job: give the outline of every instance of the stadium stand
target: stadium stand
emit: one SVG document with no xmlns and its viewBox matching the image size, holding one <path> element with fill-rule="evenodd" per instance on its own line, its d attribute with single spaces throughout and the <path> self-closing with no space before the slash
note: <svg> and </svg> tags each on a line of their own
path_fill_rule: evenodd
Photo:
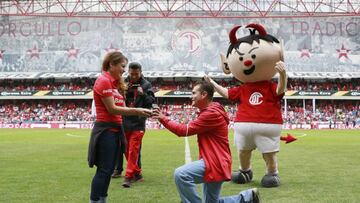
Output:
<svg viewBox="0 0 360 203">
<path fill-rule="evenodd" d="M 44 124 L 51 123 L 90 123 L 94 120 L 91 114 L 91 96 L 75 99 L 64 93 L 90 91 L 95 78 L 75 78 L 63 80 L 48 79 L 28 80 L 22 80 L 10 79 L 0 80 L 0 87 L 2 94 L 0 102 L 0 124 L 19 124 L 40 123 Z M 287 104 L 282 103 L 284 123 L 289 128 L 319 128 L 319 123 L 321 128 L 329 128 L 329 122 L 334 123 L 332 128 L 349 128 L 360 127 L 360 100 L 340 100 L 329 97 L 326 99 L 317 99 L 314 108 L 312 98 L 300 99 L 287 99 Z M 188 96 L 174 97 L 169 98 L 160 96 L 157 99 L 161 109 L 173 119 L 183 123 L 196 117 L 196 113 L 190 103 L 189 97 L 189 93 L 193 85 L 200 78 L 187 78 L 166 80 L 149 78 L 154 85 L 156 92 L 166 91 L 183 91 L 188 93 Z M 359 91 L 360 85 L 358 79 L 324 79 L 323 81 L 307 79 L 289 79 L 288 90 L 305 91 Z M 23 91 L 48 92 L 63 92 L 62 96 L 44 99 L 38 99 L 24 100 L 21 96 L 15 100 L 9 100 L 4 96 L 4 92 L 21 92 Z M 236 104 L 233 104 L 219 97 L 214 98 L 225 105 L 225 108 L 231 120 L 235 117 L 236 109 Z M 224 85 L 229 86 L 237 85 L 234 79 L 226 78 L 217 80 Z M 160 123 L 150 118 L 147 124 L 149 128 L 160 128 Z"/>
<path fill-rule="evenodd" d="M 71 90 L 86 91 L 90 91 L 95 81 L 95 78 L 85 78 L 77 78 L 63 79 L 61 80 L 52 78 L 48 79 L 8 79 L 0 80 L 0 91 L 24 91 L 22 90 L 31 91 L 41 90 L 56 91 L 67 91 Z M 315 79 L 293 78 L 289 78 L 288 83 L 288 90 L 305 90 L 325 91 L 323 90 L 332 91 L 360 91 L 360 81 L 358 78 L 346 79 Z M 160 78 L 152 80 L 150 77 L 150 81 L 154 84 L 154 90 L 191 90 L 193 86 L 198 79 L 187 78 L 183 81 L 172 80 L 170 81 L 165 81 Z M 226 78 L 228 79 L 216 79 L 217 82 L 224 86 L 230 87 L 235 86 L 239 83 L 234 79 Z"/>
<path fill-rule="evenodd" d="M 32 100 L 28 101 L 24 100 L 18 100 L 12 101 L 4 100 L 6 101 L 0 100 L 0 123 L 46 123 L 50 121 L 60 121 L 58 122 L 76 121 L 80 122 L 87 121 L 93 121 L 93 117 L 91 115 L 91 100 L 78 100 L 74 101 L 70 100 Z"/>
<path fill-rule="evenodd" d="M 95 79 L 85 78 L 75 78 L 60 80 L 56 80 L 53 78 L 48 79 L 24 79 L 20 80 L 8 79 L 0 80 L 0 91 L 29 91 L 44 90 L 53 91 L 51 90 L 58 91 L 67 91 L 71 90 L 86 91 L 91 90 L 94 83 Z"/>
<path fill-rule="evenodd" d="M 88 125 L 92 123 L 90 112 L 92 89 L 95 79 L 99 74 L 102 59 L 110 51 L 122 51 L 130 61 L 137 61 L 144 66 L 143 74 L 153 83 L 159 105 L 169 105 L 168 111 L 172 118 L 182 121 L 193 118 L 195 113 L 190 107 L 187 99 L 195 82 L 207 74 L 223 86 L 228 87 L 236 86 L 240 83 L 230 75 L 225 75 L 220 69 L 219 53 L 226 53 L 228 45 L 228 33 L 232 26 L 239 24 L 243 26 L 255 22 L 265 25 L 268 31 L 283 41 L 284 55 L 289 80 L 283 102 L 283 112 L 286 128 L 330 127 L 329 123 L 338 123 L 348 127 L 359 126 L 360 74 L 360 44 L 358 28 L 358 9 L 359 3 L 349 1 L 333 2 L 325 5 L 321 0 L 312 12 L 299 10 L 299 1 L 260 1 L 261 8 L 269 8 L 266 13 L 253 10 L 254 1 L 224 1 L 220 4 L 197 0 L 193 1 L 176 1 L 170 6 L 168 1 L 125 1 L 120 4 L 116 1 L 77 1 L 67 0 L 47 4 L 36 1 L 1 1 L 0 36 L 2 38 L 0 50 L 0 122 L 5 125 L 15 123 L 84 122 Z M 232 119 L 237 105 L 225 100 L 215 93 L 215 99 L 225 104 Z M 239 29 L 237 36 L 243 35 L 246 29 Z M 318 12 L 323 14 L 314 18 L 313 14 Z M 153 3 L 160 3 L 159 6 L 148 6 Z M 71 106 L 77 104 L 76 110 Z M 127 8 L 120 12 L 119 8 Z M 174 8 L 171 13 L 167 9 Z M 108 12 L 112 7 L 114 12 Z"/>
</svg>

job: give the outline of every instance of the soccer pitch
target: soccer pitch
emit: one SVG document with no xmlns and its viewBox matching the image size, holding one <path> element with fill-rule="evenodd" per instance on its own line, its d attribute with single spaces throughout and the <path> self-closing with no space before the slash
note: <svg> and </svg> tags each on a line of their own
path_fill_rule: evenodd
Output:
<svg viewBox="0 0 360 203">
<path fill-rule="evenodd" d="M 89 202 L 89 192 L 91 180 L 95 172 L 95 168 L 90 169 L 87 165 L 87 150 L 90 130 L 60 129 L 0 129 L 0 202 L 31 202 L 35 203 L 44 202 L 64 202 L 79 203 Z M 259 186 L 261 197 L 264 203 L 271 203 L 346 202 L 360 202 L 360 130 L 292 130 L 283 132 L 284 136 L 288 132 L 298 137 L 297 141 L 286 145 L 282 143 L 280 153 L 278 154 L 280 175 L 282 185 L 277 188 L 260 188 L 260 181 L 266 169 L 260 153 L 255 151 L 252 158 L 254 175 L 253 181 L 249 184 L 239 185 L 228 182 L 223 185 L 221 196 L 237 194 L 241 190 Z M 184 164 L 184 139 L 177 137 L 166 130 L 148 130 L 143 140 L 142 151 L 142 163 L 144 182 L 133 184 L 131 188 L 124 189 L 121 185 L 123 179 L 112 179 L 109 191 L 109 202 L 133 203 L 176 203 L 180 202 L 173 179 L 173 172 L 175 168 Z M 239 163 L 233 142 L 233 134 L 231 130 L 229 139 L 233 157 L 233 170 L 237 169 Z M 197 161 L 198 155 L 196 137 L 194 136 L 189 139 L 192 159 Z"/>
</svg>

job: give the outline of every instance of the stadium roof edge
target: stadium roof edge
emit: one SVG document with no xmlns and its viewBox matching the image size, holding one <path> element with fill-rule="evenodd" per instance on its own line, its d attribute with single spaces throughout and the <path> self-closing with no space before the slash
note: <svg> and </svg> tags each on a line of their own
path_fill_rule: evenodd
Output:
<svg viewBox="0 0 360 203">
<path fill-rule="evenodd" d="M 239 1 L 228 0 L 206 1 L 202 0 L 180 1 L 156 0 L 150 1 L 146 0 L 124 1 L 118 1 L 104 0 L 100 1 L 86 0 L 81 1 L 75 0 L 65 0 L 61 1 L 41 0 L 24 1 L 2 0 L 0 3 L 0 15 L 5 16 L 32 16 L 55 17 L 74 17 L 117 18 L 200 18 L 204 17 L 211 18 L 270 18 L 281 17 L 285 18 L 294 17 L 306 17 L 327 16 L 331 17 L 342 16 L 360 16 L 360 2 L 356 1 L 344 1 L 336 0 L 332 1 L 314 0 L 310 1 L 298 0 L 273 0 Z"/>
</svg>

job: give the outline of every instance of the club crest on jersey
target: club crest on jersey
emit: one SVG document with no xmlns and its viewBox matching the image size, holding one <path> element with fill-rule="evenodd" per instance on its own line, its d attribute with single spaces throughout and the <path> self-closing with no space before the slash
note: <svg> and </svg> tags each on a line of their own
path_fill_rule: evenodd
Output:
<svg viewBox="0 0 360 203">
<path fill-rule="evenodd" d="M 262 97 L 263 99 L 263 95 L 262 94 L 258 92 L 253 92 L 255 93 L 252 93 L 249 99 L 249 103 L 252 105 L 258 105 L 262 103 L 263 102 Z"/>
<path fill-rule="evenodd" d="M 105 89 L 107 90 L 103 90 L 102 93 L 104 94 L 108 93 L 112 93 L 114 91 L 111 89 Z"/>
</svg>

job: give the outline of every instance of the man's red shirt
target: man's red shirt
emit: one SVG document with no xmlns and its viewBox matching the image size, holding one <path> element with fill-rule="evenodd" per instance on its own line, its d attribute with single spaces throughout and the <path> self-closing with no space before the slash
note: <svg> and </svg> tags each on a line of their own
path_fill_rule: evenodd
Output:
<svg viewBox="0 0 360 203">
<path fill-rule="evenodd" d="M 198 134 L 199 159 L 204 159 L 205 165 L 205 173 L 204 178 L 205 182 L 217 182 L 231 179 L 231 165 L 232 161 L 228 138 L 228 128 L 229 120 L 227 114 L 222 106 L 218 102 L 213 102 L 206 108 L 201 110 L 197 119 L 187 124 L 180 124 L 174 121 L 169 120 L 168 118 L 162 119 L 160 121 L 165 127 L 178 136 L 182 137 Z"/>
</svg>

